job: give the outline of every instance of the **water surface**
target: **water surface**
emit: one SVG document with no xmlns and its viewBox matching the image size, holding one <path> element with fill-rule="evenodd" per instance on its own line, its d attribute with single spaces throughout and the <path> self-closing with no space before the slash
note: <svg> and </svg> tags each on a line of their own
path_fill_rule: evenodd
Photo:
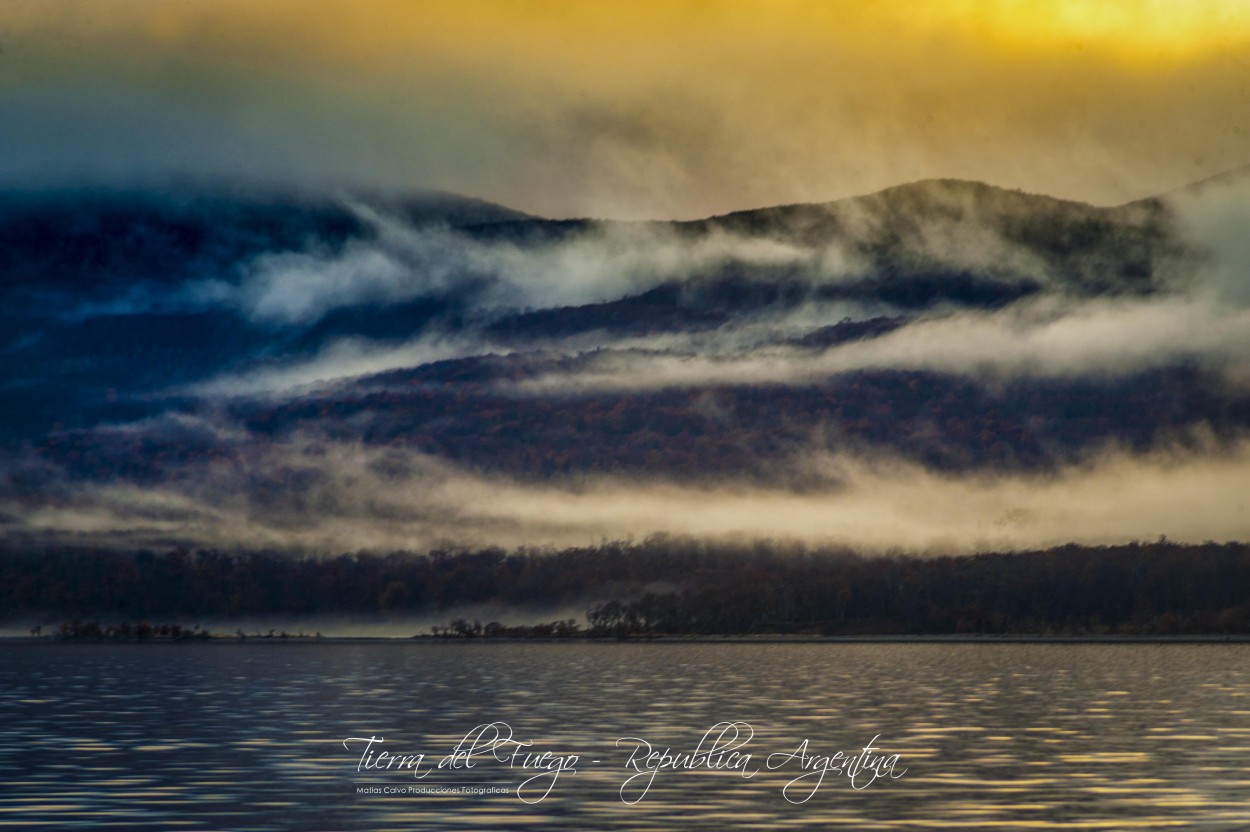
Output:
<svg viewBox="0 0 1250 832">
<path fill-rule="evenodd" d="M 1171 827 L 1238 830 L 1250 827 L 1250 645 L 369 643 L 249 644 L 12 644 L 0 646 L 0 827 L 271 830 L 574 829 L 1127 829 Z M 622 801 L 629 736 L 688 753 L 707 729 L 719 722 L 748 723 L 753 778 L 728 770 L 662 770 L 637 804 Z M 542 802 L 528 805 L 517 798 L 518 771 L 483 759 L 471 770 L 434 768 L 473 727 L 500 720 L 538 751 L 580 755 L 576 774 L 563 773 Z M 788 802 L 781 788 L 801 773 L 793 763 L 771 772 L 763 765 L 770 753 L 795 751 L 805 738 L 812 752 L 856 751 L 875 736 L 882 754 L 898 754 L 903 776 L 855 790 L 846 778 L 829 774 L 805 803 Z M 393 753 L 428 754 L 422 781 L 406 771 L 357 771 L 358 755 L 343 748 L 344 738 L 375 736 Z M 418 784 L 464 790 L 405 792 Z"/>
</svg>

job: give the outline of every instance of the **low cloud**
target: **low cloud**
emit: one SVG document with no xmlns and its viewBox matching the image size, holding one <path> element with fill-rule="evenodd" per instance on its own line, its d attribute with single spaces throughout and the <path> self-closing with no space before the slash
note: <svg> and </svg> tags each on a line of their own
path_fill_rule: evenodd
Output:
<svg viewBox="0 0 1250 832">
<path fill-rule="evenodd" d="M 259 323 L 311 324 L 332 310 L 364 304 L 395 303 L 422 297 L 450 295 L 471 297 L 482 315 L 494 310 L 572 306 L 617 299 L 671 280 L 680 280 L 730 262 L 764 266 L 811 262 L 813 253 L 784 242 L 714 233 L 690 239 L 664 224 L 593 224 L 556 242 L 524 245 L 505 241 L 487 241 L 445 226 L 412 226 L 361 204 L 352 208 L 373 231 L 371 238 L 352 241 L 339 252 L 306 251 L 265 254 L 245 266 L 238 286 L 210 280 L 189 290 L 209 303 L 229 303 Z"/>
<path fill-rule="evenodd" d="M 1111 295 L 1089 298 L 1048 291 L 997 310 L 939 308 L 881 337 L 838 345 L 819 353 L 780 346 L 758 347 L 722 329 L 715 333 L 721 349 L 680 347 L 670 339 L 636 339 L 624 345 L 633 352 L 599 354 L 579 364 L 576 370 L 522 381 L 516 386 L 529 393 L 602 391 L 727 384 L 807 384 L 838 373 L 867 369 L 925 370 L 985 378 L 1030 376 L 1037 377 L 1123 376 L 1162 366 L 1195 363 L 1236 378 L 1245 376 L 1250 357 L 1250 177 L 1241 174 L 1187 190 L 1167 199 L 1178 229 L 1178 239 L 1193 255 L 1167 264 L 1157 290 L 1138 295 Z M 1053 285 L 1059 278 L 1017 246 L 1010 245 L 977 222 L 940 245 L 925 243 L 920 248 L 953 263 L 1010 258 L 1031 277 Z M 787 315 L 787 320 L 819 321 L 811 303 Z"/>
<path fill-rule="evenodd" d="M 384 344 L 361 338 L 345 338 L 331 343 L 309 359 L 270 363 L 253 370 L 225 373 L 174 391 L 208 398 L 246 396 L 294 395 L 318 389 L 335 382 L 404 367 L 413 367 L 433 362 L 475 355 L 490 348 L 484 342 L 451 335 L 426 335 L 400 344 Z"/>
<path fill-rule="evenodd" d="M 223 461 L 186 465 L 152 487 L 122 482 L 72 486 L 23 513 L 10 497 L 3 506 L 7 539 L 127 547 L 183 544 L 243 548 L 287 548 L 314 552 L 415 550 L 441 544 L 570 545 L 663 532 L 709 537 L 782 538 L 845 544 L 867 551 L 966 552 L 1050 546 L 1070 542 L 1109 544 L 1164 535 L 1176 541 L 1247 539 L 1250 530 L 1250 442 L 1230 448 L 1134 455 L 1112 452 L 1042 477 L 1019 474 L 942 475 L 907 462 L 810 453 L 801 465 L 823 477 L 826 487 L 801 492 L 755 487 L 702 487 L 602 478 L 547 486 L 481 476 L 407 450 L 295 440 Z"/>
<path fill-rule="evenodd" d="M 428 326 L 420 337 L 394 343 L 334 336 L 308 360 L 281 359 L 213 378 L 192 389 L 206 398 L 276 393 L 285 395 L 379 371 L 509 349 L 580 360 L 544 364 L 574 368 L 499 384 L 503 391 L 533 396 L 678 386 L 807 384 L 860 369 L 920 369 L 992 381 L 1000 377 L 1112 376 L 1179 364 L 1198 364 L 1231 380 L 1250 379 L 1250 314 L 1243 192 L 1220 188 L 1176 196 L 1173 209 L 1187 240 L 1203 252 L 1179 278 L 1137 293 L 1066 291 L 1059 276 L 1021 249 L 1007 271 L 1034 270 L 1042 291 L 994 309 L 940 302 L 909 313 L 907 324 L 875 337 L 822 348 L 797 346 L 792 339 L 849 314 L 898 312 L 875 297 L 838 301 L 814 292 L 758 310 L 740 302 L 719 326 L 623 336 L 608 326 L 559 337 L 537 334 L 525 343 L 483 333 L 510 311 L 611 300 L 670 280 L 688 280 L 732 264 L 793 269 L 824 286 L 859 279 L 856 247 L 837 235 L 803 243 L 717 228 L 702 236 L 660 225 L 589 225 L 554 242 L 520 244 L 440 227 L 413 227 L 361 208 L 376 233 L 333 252 L 316 250 L 265 255 L 242 267 L 239 281 L 195 285 L 203 305 L 234 308 L 259 327 L 306 327 L 336 309 L 450 293 L 472 298 L 470 319 L 459 329 Z M 26 491 L 12 478 L 0 497 L 0 536 L 9 541 L 77 542 L 120 547 L 189 545 L 322 551 L 419 549 L 439 544 L 566 545 L 662 532 L 700 536 L 771 537 L 842 543 L 868 551 L 971 551 L 1077 543 L 1100 544 L 1166 535 L 1180 542 L 1250 537 L 1250 443 L 1142 455 L 1113 451 L 1043 475 L 984 471 L 949 475 L 865 449 L 864 456 L 806 454 L 796 476 L 773 481 L 805 484 L 801 492 L 781 486 L 682 484 L 666 480 L 658 469 L 637 480 L 591 475 L 560 481 L 530 482 L 485 474 L 405 449 L 288 435 L 273 442 L 236 432 L 178 424 L 173 446 L 186 449 L 190 427 L 207 437 L 200 461 L 172 463 L 157 482 L 116 476 L 83 483 L 65 472 L 43 471 L 44 491 Z M 940 262 L 975 263 L 1019 250 L 974 217 L 967 252 L 953 239 L 916 243 Z M 795 466 L 788 446 L 775 466 Z M 155 425 L 131 426 L 138 438 Z"/>
<path fill-rule="evenodd" d="M 1171 196 L 1168 200 L 1176 212 L 1182 233 L 1207 255 L 1206 267 L 1201 273 L 1202 289 L 1224 303 L 1243 309 L 1250 307 L 1250 170 L 1242 169 L 1190 187 Z"/>
<path fill-rule="evenodd" d="M 926 370 L 989 379 L 1007 377 L 1125 376 L 1160 366 L 1197 362 L 1217 370 L 1240 371 L 1250 359 L 1250 309 L 1228 307 L 1206 297 L 1198 299 L 1150 299 L 1142 301 L 1091 301 L 1076 307 L 1044 301 L 993 313 L 967 312 L 925 317 L 881 337 L 841 345 L 819 352 L 784 346 L 766 346 L 738 353 L 683 352 L 670 349 L 671 341 L 657 340 L 655 349 L 645 352 L 646 340 L 632 340 L 633 351 L 598 354 L 581 363 L 576 370 L 544 374 L 508 386 L 532 394 L 749 384 L 810 384 L 839 373 L 869 369 Z"/>
<path fill-rule="evenodd" d="M 210 379 L 191 389 L 204 395 L 274 392 L 433 361 L 510 350 L 508 341 L 485 335 L 487 325 L 517 310 L 560 308 L 615 300 L 667 283 L 690 286 L 690 303 L 701 309 L 698 278 L 731 267 L 768 285 L 778 270 L 798 277 L 807 295 L 787 304 L 739 311 L 716 329 L 637 336 L 600 330 L 567 337 L 533 335 L 525 346 L 570 356 L 596 352 L 572 373 L 524 380 L 519 388 L 530 393 L 724 384 L 805 383 L 839 372 L 897 367 L 982 376 L 1125 374 L 1171 363 L 1197 361 L 1232 370 L 1248 355 L 1247 314 L 1250 305 L 1244 244 L 1246 177 L 1225 184 L 1177 194 L 1168 204 L 1182 236 L 1163 246 L 1147 289 L 1089 297 L 1081 286 L 1115 283 L 1114 271 L 1144 243 L 1127 230 L 1130 250 L 1119 252 L 1113 239 L 1092 258 L 1061 260 L 1012 238 L 1003 230 L 1050 211 L 1075 223 L 1095 209 L 961 183 L 936 182 L 787 215 L 765 215 L 749 233 L 733 217 L 695 229 L 656 223 L 589 224 L 542 242 L 495 239 L 443 226 L 415 225 L 362 203 L 353 208 L 371 233 L 332 252 L 318 248 L 265 254 L 240 267 L 238 283 L 217 280 L 198 282 L 182 292 L 207 306 L 230 306 L 258 325 L 309 326 L 336 309 L 400 303 L 420 298 L 451 298 L 467 311 L 451 333 L 426 333 L 406 342 L 374 341 L 362 334 L 329 341 L 312 359 L 268 360 L 250 371 Z M 876 273 L 869 253 L 886 242 L 893 262 L 921 270 L 990 276 L 1009 285 L 1030 282 L 1042 291 L 994 310 L 939 301 L 907 326 L 874 340 L 842 344 L 818 354 L 777 344 L 843 318 L 898 314 L 902 309 L 869 293 L 859 301 L 824 296 Z M 1140 206 L 1122 210 L 1117 221 L 1140 230 L 1155 221 L 1152 209 Z M 765 232 L 759 224 L 776 221 L 783 231 Z"/>
</svg>

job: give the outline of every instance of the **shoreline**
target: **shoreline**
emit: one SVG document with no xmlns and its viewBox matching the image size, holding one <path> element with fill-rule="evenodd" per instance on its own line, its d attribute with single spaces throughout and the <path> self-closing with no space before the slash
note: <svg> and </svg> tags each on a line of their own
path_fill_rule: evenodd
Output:
<svg viewBox="0 0 1250 832">
<path fill-rule="evenodd" d="M 450 638 L 425 635 L 403 636 L 338 636 L 278 638 L 221 636 L 193 639 L 66 639 L 53 636 L 0 636 L 0 645 L 26 644 L 31 645 L 182 645 L 191 644 L 242 645 L 411 644 L 548 644 L 565 643 L 611 645 L 643 644 L 654 645 L 677 644 L 1160 644 L 1250 644 L 1250 635 L 1072 635 L 869 635 L 861 636 L 709 635 L 637 637 L 574 637 L 552 638 L 496 637 Z"/>
</svg>

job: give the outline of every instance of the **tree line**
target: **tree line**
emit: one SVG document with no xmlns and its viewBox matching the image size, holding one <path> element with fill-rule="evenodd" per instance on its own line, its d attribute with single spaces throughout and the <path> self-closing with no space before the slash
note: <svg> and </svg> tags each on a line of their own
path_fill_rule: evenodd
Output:
<svg viewBox="0 0 1250 832">
<path fill-rule="evenodd" d="M 656 536 L 637 542 L 612 542 L 557 550 L 488 548 L 323 556 L 185 549 L 128 552 L 62 547 L 0 552 L 0 615 L 8 619 L 43 616 L 114 616 L 137 620 L 260 615 L 376 614 L 382 616 L 435 615 L 469 605 L 487 604 L 529 612 L 577 605 L 586 610 L 586 631 L 599 635 L 792 633 L 797 634 L 1250 634 L 1250 543 L 1183 545 L 1164 540 L 1107 547 L 1065 546 L 1046 550 L 959 556 L 863 555 L 848 549 L 772 541 L 734 543 Z M 571 635 L 582 624 L 571 621 L 560 632 Z M 491 634 L 507 634 L 501 623 Z"/>
</svg>

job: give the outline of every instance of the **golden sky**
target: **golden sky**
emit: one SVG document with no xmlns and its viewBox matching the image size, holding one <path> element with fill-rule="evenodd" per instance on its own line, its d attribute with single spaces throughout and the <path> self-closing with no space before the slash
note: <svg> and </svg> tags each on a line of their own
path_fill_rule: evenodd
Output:
<svg viewBox="0 0 1250 832">
<path fill-rule="evenodd" d="M 584 2 L 332 0 L 130 0 L 123 2 L 7 0 L 0 16 L 0 182 L 118 180 L 187 176 L 260 177 L 299 181 L 438 188 L 476 195 L 546 215 L 689 217 L 778 203 L 827 200 L 930 176 L 966 178 L 1105 204 L 1145 196 L 1250 162 L 1250 1 L 1137 0 L 812 2 L 803 0 L 588 0 Z"/>
</svg>

